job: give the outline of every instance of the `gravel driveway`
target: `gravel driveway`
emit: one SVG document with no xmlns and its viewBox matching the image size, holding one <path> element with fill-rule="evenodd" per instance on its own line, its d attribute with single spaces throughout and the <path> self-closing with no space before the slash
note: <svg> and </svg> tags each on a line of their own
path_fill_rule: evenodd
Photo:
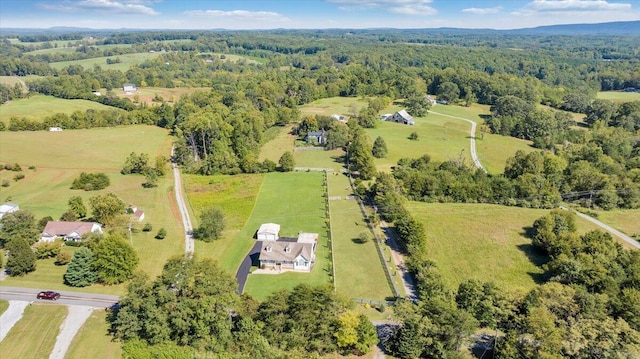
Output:
<svg viewBox="0 0 640 359">
<path fill-rule="evenodd" d="M 11 329 L 18 321 L 21 318 L 26 307 L 31 304 L 31 302 L 23 301 L 9 301 L 9 306 L 5 312 L 0 316 L 0 341 L 2 341 Z"/>
<path fill-rule="evenodd" d="M 74 337 L 80 328 L 93 312 L 94 307 L 70 305 L 68 307 L 68 314 L 61 325 L 59 334 L 57 336 L 55 345 L 48 359 L 63 359 Z"/>
</svg>

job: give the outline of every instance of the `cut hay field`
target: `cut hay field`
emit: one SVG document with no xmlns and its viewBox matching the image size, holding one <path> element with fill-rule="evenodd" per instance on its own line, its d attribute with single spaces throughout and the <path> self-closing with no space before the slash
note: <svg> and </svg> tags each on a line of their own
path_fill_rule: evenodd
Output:
<svg viewBox="0 0 640 359">
<path fill-rule="evenodd" d="M 5 338 L 0 343 L 0 351 L 4 359 L 44 358 L 48 358 L 54 346 L 56 338 L 59 332 L 59 328 L 68 312 L 67 307 L 65 306 L 46 304 L 34 304 L 26 307 L 24 314 L 20 320 L 13 326 Z"/>
<path fill-rule="evenodd" d="M 26 86 L 25 82 L 42 78 L 42 76 L 36 75 L 28 75 L 26 76 L 0 76 L 0 83 L 11 87 L 15 86 L 16 83 L 20 83 L 22 86 L 24 90 L 26 90 Z"/>
<path fill-rule="evenodd" d="M 199 258 L 212 258 L 218 261 L 222 267 L 230 274 L 235 275 L 236 270 L 246 255 L 252 242 L 248 240 L 253 233 L 247 239 L 241 233 L 254 208 L 265 175 L 261 174 L 241 174 L 243 175 L 227 176 L 222 175 L 212 176 L 182 175 L 183 183 L 193 215 L 191 219 L 194 226 L 198 226 L 198 217 L 203 210 L 211 206 L 220 208 L 225 216 L 225 230 L 221 239 L 208 243 L 196 241 L 195 256 Z"/>
<path fill-rule="evenodd" d="M 177 87 L 173 88 L 153 87 L 141 87 L 137 87 L 138 92 L 135 94 L 127 94 L 122 91 L 122 89 L 118 89 L 114 90 L 119 98 L 128 98 L 133 102 L 137 101 L 141 103 L 145 103 L 149 105 L 154 105 L 159 103 L 154 101 L 154 98 L 159 97 L 168 103 L 172 104 L 179 100 L 182 96 L 194 93 L 200 91 L 210 91 L 210 88 L 204 87 Z"/>
<path fill-rule="evenodd" d="M 530 227 L 536 219 L 548 214 L 550 210 L 540 209 L 530 209 L 483 204 L 450 204 L 407 202 L 407 209 L 425 226 L 427 238 L 427 257 L 435 261 L 446 284 L 452 288 L 457 288 L 458 284 L 468 279 L 476 279 L 482 281 L 493 281 L 511 290 L 522 292 L 531 290 L 541 278 L 543 271 L 540 266 L 546 260 L 532 247 L 530 239 L 525 236 L 526 228 Z M 580 234 L 598 227 L 579 218 L 576 218 Z"/>
<path fill-rule="evenodd" d="M 238 62 L 242 60 L 249 64 L 265 64 L 270 60 L 263 58 L 255 57 L 238 55 L 230 54 L 217 53 L 207 52 L 203 52 L 198 54 L 199 57 L 204 58 L 207 56 L 214 56 L 221 60 L 225 62 L 234 62 L 232 63 Z M 225 57 L 224 59 L 221 59 L 221 55 Z"/>
<path fill-rule="evenodd" d="M 270 173 L 266 175 L 262 185 L 251 216 L 241 231 L 234 240 L 246 243 L 246 248 L 243 254 L 246 255 L 255 242 L 254 235 L 261 223 L 273 222 L 281 225 L 280 237 L 296 237 L 300 231 L 318 233 L 319 237 L 316 254 L 316 261 L 311 273 L 296 273 L 290 272 L 279 274 L 250 274 L 244 291 L 261 300 L 280 288 L 290 289 L 299 284 L 320 285 L 330 283 L 329 270 L 330 253 L 326 234 L 325 219 L 325 209 L 322 185 L 324 174 L 317 172 L 290 172 L 288 173 Z"/>
<path fill-rule="evenodd" d="M 152 53 L 147 52 L 143 53 L 126 54 L 104 57 L 100 57 L 80 60 L 53 62 L 48 65 L 57 70 L 61 70 L 71 65 L 79 65 L 87 70 L 91 70 L 95 65 L 99 66 L 104 70 L 116 70 L 125 72 L 133 65 L 138 65 L 150 59 L 156 58 L 161 53 Z M 119 63 L 107 64 L 107 58 L 113 59 L 117 58 L 121 59 Z"/>
<path fill-rule="evenodd" d="M 118 359 L 122 357 L 122 351 L 120 342 L 112 341 L 112 337 L 107 334 L 109 326 L 106 321 L 106 314 L 104 310 L 94 310 L 90 317 L 86 321 L 73 339 L 67 352 L 64 358 L 71 359 L 98 358 L 105 359 Z"/>
<path fill-rule="evenodd" d="M 297 137 L 291 133 L 295 125 L 291 124 L 283 127 L 275 126 L 268 129 L 264 136 L 267 140 L 261 148 L 259 156 L 259 162 L 268 159 L 277 163 L 280 157 L 287 151 L 294 151 L 294 142 Z"/>
<path fill-rule="evenodd" d="M 10 118 L 14 117 L 37 121 L 38 120 L 42 121 L 46 118 L 56 113 L 60 113 L 71 114 L 76 111 L 85 111 L 89 109 L 100 110 L 119 110 L 113 107 L 104 105 L 93 101 L 77 99 L 70 100 L 57 98 L 52 96 L 42 95 L 35 95 L 27 98 L 13 100 L 8 103 L 0 105 L 0 121 L 9 124 Z"/>
<path fill-rule="evenodd" d="M 114 193 L 126 203 L 136 205 L 146 213 L 144 223 L 151 223 L 154 231 L 134 233 L 132 242 L 141 259 L 139 268 L 153 277 L 159 274 L 167 258 L 182 253 L 184 249 L 184 240 L 177 210 L 174 206 L 172 171 L 158 181 L 158 187 L 144 190 L 141 185 L 145 181 L 142 176 L 134 175 L 124 176 L 118 173 L 127 156 L 132 152 L 149 154 L 152 159 L 159 155 L 169 156 L 172 139 L 163 128 L 140 125 L 86 130 L 68 130 L 61 132 L 0 132 L 0 163 L 20 163 L 25 178 L 17 182 L 12 180 L 16 172 L 4 170 L 0 172 L 0 180 L 9 180 L 9 187 L 0 187 L 0 197 L 4 200 L 9 199 L 35 214 L 38 219 L 48 215 L 57 218 L 66 210 L 68 198 L 75 195 L 81 196 L 87 206 L 89 197 L 103 193 Z M 43 260 L 38 262 L 38 270 L 23 277 L 6 279 L 10 285 L 73 290 L 64 286 L 61 277 L 65 269 Z M 69 190 L 72 180 L 82 172 L 105 172 L 109 177 L 112 185 L 100 191 Z M 100 292 L 123 292 L 123 287 L 103 287 L 95 285 L 85 290 Z M 169 234 L 164 240 L 153 239 L 154 235 L 163 226 Z M 27 168 L 35 165 L 35 169 Z"/>
<path fill-rule="evenodd" d="M 610 100 L 616 102 L 640 101 L 640 92 L 634 92 L 612 91 L 602 91 L 598 92 L 596 97 L 599 99 L 603 99 Z"/>
<path fill-rule="evenodd" d="M 348 118 L 352 116 L 355 111 L 356 115 L 362 107 L 366 106 L 366 102 L 363 98 L 347 97 L 332 97 L 314 101 L 299 107 L 300 111 L 303 115 L 316 115 L 316 114 L 328 116 L 335 114 L 343 115 Z"/>
</svg>

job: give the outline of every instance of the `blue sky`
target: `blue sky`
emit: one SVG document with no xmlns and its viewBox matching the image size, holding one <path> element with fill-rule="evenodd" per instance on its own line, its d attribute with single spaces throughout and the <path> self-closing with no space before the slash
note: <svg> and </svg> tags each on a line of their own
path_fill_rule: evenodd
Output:
<svg viewBox="0 0 640 359">
<path fill-rule="evenodd" d="M 102 29 L 132 28 L 151 29 L 213 29 L 217 28 L 236 29 L 310 28 L 362 28 L 383 27 L 406 28 L 427 28 L 450 27 L 507 29 L 557 24 L 640 20 L 640 0 L 402 0 L 160 0 L 0 0 L 0 29 L 14 27 L 45 28 L 55 26 L 69 26 Z"/>
</svg>

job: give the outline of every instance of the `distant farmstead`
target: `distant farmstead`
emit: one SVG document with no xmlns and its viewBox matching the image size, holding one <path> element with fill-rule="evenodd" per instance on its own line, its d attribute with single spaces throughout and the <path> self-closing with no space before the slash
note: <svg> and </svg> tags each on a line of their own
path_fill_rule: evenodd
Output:
<svg viewBox="0 0 640 359">
<path fill-rule="evenodd" d="M 126 83 L 122 85 L 123 91 L 128 94 L 134 93 L 137 92 L 137 88 L 135 84 L 130 83 Z"/>
<path fill-rule="evenodd" d="M 413 117 L 409 114 L 404 109 L 397 112 L 390 117 L 387 118 L 387 121 L 406 124 L 407 125 L 414 125 L 415 123 Z"/>
</svg>

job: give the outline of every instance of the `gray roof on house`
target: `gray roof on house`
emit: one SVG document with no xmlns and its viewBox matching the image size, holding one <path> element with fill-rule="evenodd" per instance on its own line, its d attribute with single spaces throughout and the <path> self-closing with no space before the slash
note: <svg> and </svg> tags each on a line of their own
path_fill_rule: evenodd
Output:
<svg viewBox="0 0 640 359">
<path fill-rule="evenodd" d="M 318 137 L 320 137 L 324 135 L 325 133 L 325 131 L 314 131 L 312 132 L 308 132 L 307 136 Z"/>
<path fill-rule="evenodd" d="M 260 260 L 287 261 L 294 261 L 299 256 L 303 256 L 307 261 L 312 261 L 313 243 L 302 243 L 277 240 L 279 241 L 262 242 L 259 256 Z M 285 250 L 289 247 L 289 251 Z"/>
<path fill-rule="evenodd" d="M 413 117 L 409 114 L 404 109 L 399 111 L 396 113 L 406 120 L 411 121 L 409 120 L 413 120 Z"/>
</svg>

